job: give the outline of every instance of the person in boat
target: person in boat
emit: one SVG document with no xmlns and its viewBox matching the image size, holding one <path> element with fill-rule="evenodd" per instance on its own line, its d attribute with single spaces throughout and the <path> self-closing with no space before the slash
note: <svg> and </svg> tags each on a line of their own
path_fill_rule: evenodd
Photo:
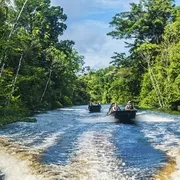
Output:
<svg viewBox="0 0 180 180">
<path fill-rule="evenodd" d="M 133 103 L 130 101 L 128 101 L 125 107 L 126 108 L 124 109 L 129 111 L 134 109 Z"/>
<path fill-rule="evenodd" d="M 92 106 L 93 104 L 91 100 L 89 103 L 89 106 Z"/>
<path fill-rule="evenodd" d="M 101 106 L 100 102 L 93 103 L 91 100 L 89 103 L 89 106 Z"/>
<path fill-rule="evenodd" d="M 120 111 L 120 109 L 117 103 L 116 102 L 112 108 L 113 111 Z"/>
<path fill-rule="evenodd" d="M 109 109 L 108 115 L 115 111 L 120 111 L 121 110 L 117 103 L 112 103 Z"/>
<path fill-rule="evenodd" d="M 109 115 L 111 112 L 111 110 L 115 103 L 111 103 L 111 105 L 110 106 L 107 114 Z"/>
</svg>

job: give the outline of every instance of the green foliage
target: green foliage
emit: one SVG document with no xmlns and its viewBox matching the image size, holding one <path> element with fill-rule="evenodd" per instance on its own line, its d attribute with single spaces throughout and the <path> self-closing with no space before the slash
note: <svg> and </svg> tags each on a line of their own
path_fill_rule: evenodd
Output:
<svg viewBox="0 0 180 180">
<path fill-rule="evenodd" d="M 52 109 L 62 108 L 64 106 L 58 101 L 56 101 L 52 103 L 51 108 Z"/>
<path fill-rule="evenodd" d="M 63 12 L 63 8 L 58 6 L 51 6 L 50 0 L 31 0 L 26 3 L 22 0 L 14 0 L 14 7 L 6 6 L 6 1 L 0 1 L 0 104 L 1 124 L 13 122 L 34 111 L 60 108 L 67 105 L 80 104 L 87 104 L 90 99 L 95 102 L 107 103 L 116 102 L 123 104 L 130 100 L 135 100 L 140 105 L 144 107 L 152 107 L 171 108 L 178 109 L 180 98 L 180 20 L 180 7 L 173 7 L 173 0 L 140 0 L 138 4 L 132 3 L 129 12 L 123 12 L 115 15 L 110 24 L 115 30 L 107 34 L 113 37 L 113 38 L 131 40 L 126 46 L 130 48 L 128 56 L 124 53 L 120 53 L 116 52 L 112 59 L 111 65 L 107 68 L 94 71 L 87 67 L 87 72 L 80 76 L 76 75 L 83 69 L 84 61 L 84 57 L 78 54 L 74 47 L 74 42 L 69 40 L 60 41 L 58 37 L 62 35 L 66 29 L 65 21 L 67 17 Z"/>
<path fill-rule="evenodd" d="M 4 107 L 0 106 L 0 115 L 1 113 L 0 122 L 0 126 L 14 122 L 20 121 L 24 121 L 33 122 L 36 120 L 32 119 L 32 120 L 28 118 L 23 118 L 31 113 L 30 112 L 24 105 L 24 104 L 20 103 L 22 102 L 20 101 L 16 99 L 16 100 L 9 105 Z"/>
<path fill-rule="evenodd" d="M 63 104 L 67 106 L 72 105 L 72 102 L 68 96 L 63 96 L 61 102 L 62 100 Z"/>
<path fill-rule="evenodd" d="M 114 38 L 120 39 L 124 38 L 127 39 L 131 38 L 135 39 L 136 44 L 138 41 L 139 43 L 147 41 L 158 43 L 162 40 L 162 35 L 164 32 L 164 28 L 167 24 L 172 15 L 173 5 L 174 1 L 170 0 L 166 0 L 162 2 L 161 0 L 139 0 L 139 4 L 131 3 L 131 7 L 130 12 L 125 12 L 119 13 L 114 16 L 112 21 L 110 25 L 116 28 L 111 32 L 107 34 L 110 35 Z"/>
<path fill-rule="evenodd" d="M 108 103 L 117 102 L 124 104 L 125 103 L 130 99 L 132 99 L 132 100 L 136 97 L 137 93 L 136 89 L 137 85 L 137 81 L 135 81 L 136 77 L 133 73 L 132 69 L 130 68 L 122 68 L 124 67 L 119 68 L 111 66 L 112 67 L 104 68 L 106 69 L 101 69 L 95 72 L 90 72 L 90 73 L 83 76 L 82 77 L 86 84 L 85 86 L 87 91 L 89 95 L 89 100 L 91 100 L 94 102 Z"/>
<path fill-rule="evenodd" d="M 123 12 L 115 15 L 110 23 L 114 30 L 107 34 L 114 38 L 119 39 L 133 39 L 133 43 L 127 43 L 130 54 L 127 58 L 124 53 L 115 53 L 112 63 L 118 70 L 120 73 L 124 67 L 125 68 L 131 69 L 131 73 L 136 78 L 128 77 L 129 83 L 120 77 L 118 80 L 114 79 L 114 81 L 111 85 L 111 89 L 117 91 L 118 88 L 122 93 L 124 97 L 129 96 L 122 91 L 127 91 L 131 94 L 130 98 L 134 97 L 139 100 L 139 105 L 145 107 L 152 107 L 171 108 L 174 104 L 178 105 L 180 95 L 179 82 L 180 67 L 179 66 L 180 59 L 179 52 L 179 41 L 180 36 L 179 31 L 180 23 L 180 8 L 174 6 L 174 1 L 170 0 L 160 1 L 162 0 L 140 0 L 138 4 L 132 3 L 131 8 L 129 12 Z M 113 99 L 117 99 L 117 95 L 115 95 Z M 136 91 L 136 93 L 132 93 Z"/>
<path fill-rule="evenodd" d="M 82 76 L 80 76 L 76 81 L 76 85 L 73 90 L 72 99 L 73 104 L 81 105 L 82 104 L 86 104 L 88 103 L 90 99 L 90 95 L 87 92 L 87 84 L 86 80 L 84 80 L 86 79 L 86 75 Z M 85 79 L 84 78 L 85 76 Z"/>
<path fill-rule="evenodd" d="M 60 41 L 59 38 L 63 34 L 67 27 L 65 23 L 67 17 L 63 12 L 63 8 L 59 6 L 51 6 L 51 2 L 48 0 L 42 0 L 38 1 L 34 0 L 29 1 L 15 0 L 14 3 L 14 7 L 6 6 L 6 1 L 0 1 L 0 81 L 0 108 L 4 118 L 6 119 L 10 118 L 9 122 L 16 117 L 21 117 L 29 114 L 29 112 L 58 108 L 65 106 L 65 105 L 78 104 L 79 97 L 74 98 L 74 92 L 81 92 L 78 80 L 77 74 L 81 69 L 84 63 L 83 61 L 84 57 L 79 55 L 73 46 L 75 42 L 68 40 L 64 41 Z M 84 96 L 86 97 L 87 92 L 84 92 Z"/>
</svg>

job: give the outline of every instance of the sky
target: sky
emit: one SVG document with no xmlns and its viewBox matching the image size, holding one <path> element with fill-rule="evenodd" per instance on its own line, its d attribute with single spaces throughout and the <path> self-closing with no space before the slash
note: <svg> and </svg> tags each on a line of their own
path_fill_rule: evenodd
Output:
<svg viewBox="0 0 180 180">
<path fill-rule="evenodd" d="M 105 35 L 113 29 L 109 27 L 109 22 L 111 22 L 113 16 L 117 13 L 128 11 L 132 2 L 137 3 L 140 1 L 138 0 L 51 0 L 53 6 L 58 6 L 56 5 L 63 7 L 64 12 L 68 18 L 66 22 L 67 26 L 67 30 L 65 31 L 63 36 L 60 37 L 60 39 L 65 40 L 67 39 L 75 41 L 75 48 L 79 54 L 84 56 L 85 65 L 91 67 L 91 69 L 95 69 L 104 68 L 108 66 L 110 61 L 112 61 L 111 57 L 114 55 L 114 52 L 123 52 L 127 53 L 129 49 L 125 48 L 124 40 L 118 40 L 114 39 L 110 36 Z M 176 5 L 180 5 L 180 0 L 176 0 Z"/>
</svg>

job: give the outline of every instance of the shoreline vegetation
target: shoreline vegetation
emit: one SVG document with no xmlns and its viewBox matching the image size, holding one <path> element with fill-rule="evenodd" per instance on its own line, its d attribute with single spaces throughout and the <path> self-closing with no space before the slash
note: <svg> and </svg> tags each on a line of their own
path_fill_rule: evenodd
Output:
<svg viewBox="0 0 180 180">
<path fill-rule="evenodd" d="M 30 113 L 24 112 L 26 113 L 21 114 L 22 112 L 22 111 L 14 113 L 14 115 L 11 114 L 11 112 L 9 116 L 7 111 L 5 115 L 4 113 L 0 118 L 0 127 L 3 127 L 5 125 L 17 122 L 36 122 L 37 120 L 38 119 L 34 118 L 34 115 L 48 111 L 48 109 L 44 110 L 38 111 L 34 111 Z M 166 109 L 156 108 L 146 108 L 138 106 L 135 106 L 139 109 L 144 110 L 149 110 L 155 112 L 161 112 L 168 113 L 174 115 L 180 115 L 180 111 L 174 111 Z M 50 108 L 49 110 L 51 110 Z M 11 111 L 13 111 L 12 109 Z M 62 106 L 61 107 L 62 109 Z"/>
<path fill-rule="evenodd" d="M 17 122 L 35 122 L 37 121 L 35 117 L 34 118 L 32 113 L 32 116 L 27 109 L 23 109 L 22 107 L 22 109 L 10 107 L 6 107 L 8 108 L 0 108 L 0 115 L 1 113 L 0 122 L 0 127 L 2 127 L 8 124 L 14 123 Z"/>
<path fill-rule="evenodd" d="M 61 106 L 86 103 L 91 99 L 93 101 L 98 101 L 103 104 L 111 102 L 126 102 L 133 99 L 140 105 L 144 107 L 154 107 L 169 108 L 173 110 L 178 110 L 180 106 L 180 73 L 179 48 L 180 36 L 179 32 L 180 24 L 180 6 L 176 6 L 172 0 L 159 1 L 141 0 L 137 3 L 131 3 L 128 12 L 124 12 L 116 13 L 109 24 L 112 28 L 111 32 L 107 33 L 107 36 L 121 40 L 125 38 L 129 53 L 119 52 L 114 52 L 108 67 L 95 70 L 85 64 L 85 57 L 79 54 L 75 47 L 75 42 L 71 40 L 60 40 L 67 28 L 67 16 L 64 12 L 62 6 L 52 6 L 51 1 L 35 0 L 23 2 L 18 0 L 12 5 L 7 6 L 6 1 L 0 1 L 0 37 L 1 41 L 0 48 L 0 113 L 8 108 L 23 111 L 24 109 L 31 111 L 42 109 L 54 109 Z M 7 116 L 13 115 L 6 112 L 2 124 L 5 124 Z M 8 122 L 14 122 L 13 118 L 9 118 Z M 129 43 L 127 42 L 133 38 L 133 42 Z"/>
<path fill-rule="evenodd" d="M 8 124 L 14 123 L 17 122 L 31 122 L 32 123 L 37 122 L 37 119 L 32 117 L 23 117 L 11 116 L 1 117 L 0 119 L 0 127 L 2 127 Z"/>
</svg>

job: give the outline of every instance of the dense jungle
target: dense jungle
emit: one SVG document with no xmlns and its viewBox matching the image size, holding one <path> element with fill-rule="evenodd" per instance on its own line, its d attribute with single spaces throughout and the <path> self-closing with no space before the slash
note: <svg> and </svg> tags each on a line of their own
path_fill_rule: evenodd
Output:
<svg viewBox="0 0 180 180">
<path fill-rule="evenodd" d="M 36 112 L 50 110 L 66 106 L 86 104 L 91 100 L 100 102 L 104 104 L 115 102 L 122 104 L 126 103 L 129 99 L 133 100 L 136 106 L 146 108 L 154 108 L 164 110 L 172 110 L 179 111 L 180 103 L 180 7 L 175 5 L 174 0 L 140 0 L 139 3 L 131 3 L 129 12 L 123 12 L 115 14 L 110 24 L 113 30 L 106 35 L 116 39 L 124 39 L 129 50 L 128 54 L 124 52 L 115 52 L 108 67 L 100 69 L 93 69 L 84 63 L 84 58 L 74 47 L 75 42 L 71 40 L 61 40 L 61 37 L 67 28 L 66 21 L 68 15 L 64 14 L 63 7 L 57 6 L 51 6 L 50 0 L 32 0 L 28 1 L 18 0 L 14 0 L 14 5 L 9 5 L 9 0 L 0 0 L 0 115 L 1 113 L 0 122 L 1 125 L 19 120 L 27 120 L 26 117 Z"/>
</svg>

